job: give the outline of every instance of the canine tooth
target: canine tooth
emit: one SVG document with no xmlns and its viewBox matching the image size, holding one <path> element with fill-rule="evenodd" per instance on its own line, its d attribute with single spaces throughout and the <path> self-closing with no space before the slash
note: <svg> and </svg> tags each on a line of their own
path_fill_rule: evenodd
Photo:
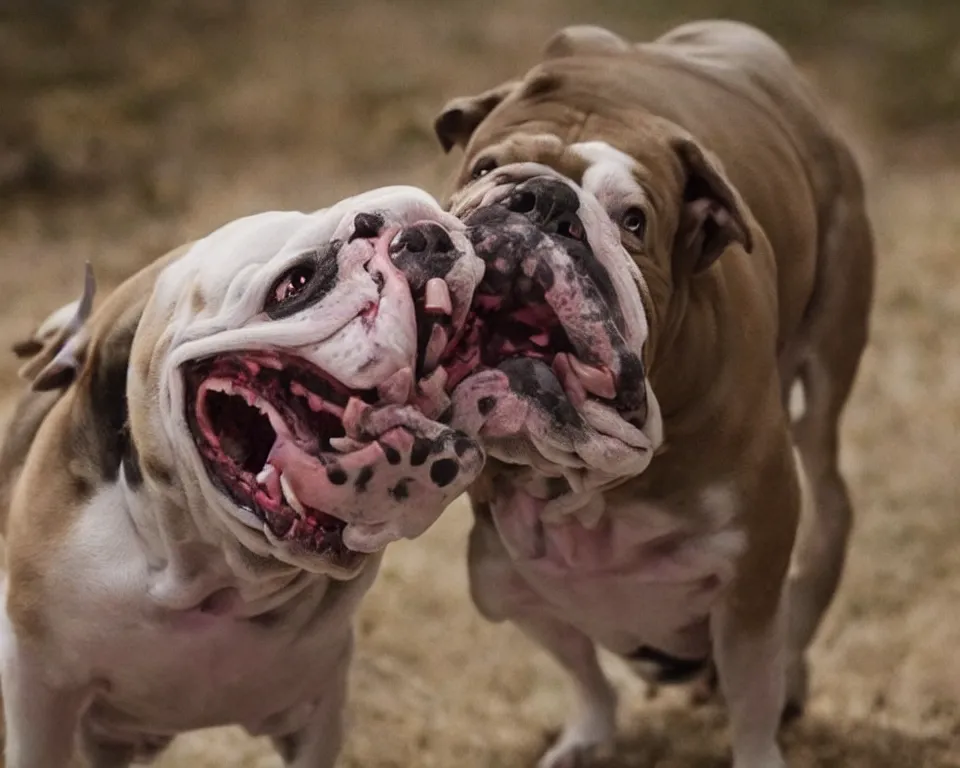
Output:
<svg viewBox="0 0 960 768">
<path fill-rule="evenodd" d="M 447 368 L 439 367 L 421 381 L 421 389 L 425 390 L 432 389 L 441 390 L 445 389 L 448 378 Z"/>
<path fill-rule="evenodd" d="M 280 483 L 284 498 L 297 513 L 302 517 L 306 514 L 304 506 L 296 495 L 285 475 L 280 474 Z"/>
<path fill-rule="evenodd" d="M 393 404 L 403 404 L 409 401 L 412 392 L 413 384 L 413 374 L 409 368 L 404 368 L 399 370 L 378 386 L 378 394 L 381 400 Z"/>
<path fill-rule="evenodd" d="M 343 425 L 348 437 L 362 438 L 367 415 L 371 408 L 369 405 L 355 396 L 351 396 L 348 401 L 343 413 L 342 420 Z"/>
<path fill-rule="evenodd" d="M 587 365 L 574 356 L 570 354 L 569 361 L 573 371 L 582 384 L 585 390 L 601 398 L 610 399 L 616 397 L 616 391 L 613 373 L 608 369 Z"/>
<path fill-rule="evenodd" d="M 335 438 L 330 438 L 329 443 L 333 449 L 341 453 L 348 453 L 357 451 L 364 447 L 364 443 L 358 441 L 348 437 L 337 437 Z"/>
<path fill-rule="evenodd" d="M 260 485 L 265 485 L 276 472 L 276 468 L 271 464 L 266 464 L 262 470 L 256 475 L 256 482 Z"/>
<path fill-rule="evenodd" d="M 427 345 L 424 360 L 424 371 L 427 373 L 431 372 L 436 368 L 442 354 L 448 343 L 448 338 L 446 329 L 439 325 L 434 325 L 431 331 L 430 337 Z"/>
<path fill-rule="evenodd" d="M 426 285 L 425 308 L 428 313 L 440 313 L 448 316 L 452 314 L 452 303 L 448 286 L 445 280 L 441 278 L 436 277 L 428 280 Z"/>
<path fill-rule="evenodd" d="M 554 372 L 571 402 L 575 407 L 579 407 L 586 399 L 586 393 L 583 384 L 573 371 L 571 361 L 571 356 L 566 353 L 560 353 L 555 356 L 552 366 Z"/>
</svg>

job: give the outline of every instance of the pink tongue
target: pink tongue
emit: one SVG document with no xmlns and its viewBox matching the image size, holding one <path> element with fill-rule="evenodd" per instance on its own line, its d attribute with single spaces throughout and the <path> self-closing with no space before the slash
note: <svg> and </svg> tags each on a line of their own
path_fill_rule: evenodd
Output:
<svg viewBox="0 0 960 768">
<path fill-rule="evenodd" d="M 368 503 L 357 491 L 357 480 L 365 470 L 375 472 L 379 465 L 388 463 L 381 442 L 398 451 L 408 451 L 414 437 L 399 428 L 381 437 L 379 442 L 371 442 L 354 451 L 342 455 L 333 460 L 324 461 L 303 451 L 295 443 L 278 440 L 267 459 L 284 478 L 303 505 L 332 515 L 346 522 L 353 522 Z"/>
<path fill-rule="evenodd" d="M 420 411 L 410 406 L 385 406 L 373 408 L 357 401 L 345 409 L 344 425 L 348 432 L 347 453 L 325 453 L 320 459 L 305 452 L 292 442 L 278 439 L 267 460 L 279 476 L 281 488 L 289 504 L 309 517 L 311 509 L 345 521 L 344 544 L 355 551 L 372 552 L 399 538 L 414 538 L 424 532 L 450 503 L 474 480 L 483 466 L 484 454 L 478 443 L 465 434 L 429 419 Z"/>
</svg>

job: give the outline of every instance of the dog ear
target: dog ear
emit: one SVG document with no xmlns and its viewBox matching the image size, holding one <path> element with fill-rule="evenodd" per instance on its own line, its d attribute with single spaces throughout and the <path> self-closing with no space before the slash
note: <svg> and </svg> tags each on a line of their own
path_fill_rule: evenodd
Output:
<svg viewBox="0 0 960 768">
<path fill-rule="evenodd" d="M 499 104 L 519 87 L 519 81 L 510 81 L 475 96 L 459 97 L 448 102 L 434 121 L 434 131 L 444 151 L 448 152 L 455 146 L 465 147 L 476 128 Z"/>
<path fill-rule="evenodd" d="M 737 191 L 727 178 L 718 160 L 690 138 L 679 138 L 672 143 L 681 162 L 685 178 L 674 251 L 694 274 L 710 267 L 731 244 L 740 244 L 748 253 L 752 251 L 753 243 L 745 204 Z"/>
<path fill-rule="evenodd" d="M 92 310 L 96 287 L 92 266 L 86 263 L 84 289 L 80 299 L 55 311 L 41 324 L 30 338 L 14 345 L 14 351 L 17 356 L 30 358 L 19 370 L 19 377 L 29 381 L 33 391 L 46 391 L 66 388 L 73 382 L 84 362 L 89 339 L 86 324 Z"/>
<path fill-rule="evenodd" d="M 543 51 L 543 59 L 563 58 L 573 56 L 596 56 L 621 54 L 631 50 L 633 46 L 626 40 L 613 32 L 602 27 L 593 25 L 572 25 L 559 30 L 546 44 Z"/>
</svg>

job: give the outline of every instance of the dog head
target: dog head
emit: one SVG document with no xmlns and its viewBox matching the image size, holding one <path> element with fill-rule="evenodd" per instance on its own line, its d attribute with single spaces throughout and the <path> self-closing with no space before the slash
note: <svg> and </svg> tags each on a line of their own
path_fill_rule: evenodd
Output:
<svg viewBox="0 0 960 768">
<path fill-rule="evenodd" d="M 273 212 L 237 219 L 174 255 L 139 292 L 114 328 L 74 334 L 80 345 L 48 341 L 47 367 L 34 377 L 35 389 L 69 385 L 73 368 L 82 371 L 118 343 L 118 329 L 123 326 L 125 386 L 113 395 L 127 398 L 127 429 L 143 482 L 163 494 L 186 494 L 185 505 L 201 530 L 226 531 L 250 550 L 311 571 L 345 579 L 357 573 L 368 555 L 394 539 L 418 537 L 480 472 L 484 456 L 475 441 L 439 421 L 450 412 L 445 383 L 432 357 L 464 321 L 483 268 L 466 237 L 464 225 L 420 190 L 396 187 L 368 193 L 316 213 Z"/>
<path fill-rule="evenodd" d="M 474 307 L 485 325 L 478 338 L 487 367 L 498 367 L 499 374 L 487 372 L 484 386 L 473 376 L 475 402 L 516 400 L 525 381 L 524 408 L 536 400 L 541 424 L 535 428 L 538 459 L 561 465 L 576 443 L 580 461 L 620 476 L 642 472 L 662 438 L 660 416 L 647 374 L 690 293 L 686 290 L 730 245 L 752 248 L 749 214 L 716 158 L 676 123 L 645 110 L 635 91 L 631 46 L 613 34 L 596 28 L 578 28 L 562 32 L 547 45 L 546 60 L 524 77 L 479 95 L 450 101 L 434 124 L 443 148 L 463 147 L 464 154 L 449 207 L 469 226 L 478 253 L 488 264 Z M 506 435 L 503 419 L 487 420 L 483 429 Z M 490 455 L 499 453 L 491 441 Z"/>
</svg>

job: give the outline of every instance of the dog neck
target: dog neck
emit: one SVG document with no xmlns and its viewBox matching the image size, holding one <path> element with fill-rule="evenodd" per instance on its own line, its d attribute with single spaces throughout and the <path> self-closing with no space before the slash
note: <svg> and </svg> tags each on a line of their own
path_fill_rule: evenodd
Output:
<svg viewBox="0 0 960 768">
<path fill-rule="evenodd" d="M 306 590 L 314 596 L 327 590 L 330 580 L 323 575 L 312 574 L 271 557 L 255 553 L 210 518 L 211 512 L 200 494 L 175 481 L 162 488 L 150 482 L 133 483 L 124 471 L 118 480 L 123 500 L 122 509 L 136 532 L 150 569 L 149 596 L 161 607 L 176 611 L 198 610 L 209 613 L 251 617 L 275 610 Z"/>
</svg>

